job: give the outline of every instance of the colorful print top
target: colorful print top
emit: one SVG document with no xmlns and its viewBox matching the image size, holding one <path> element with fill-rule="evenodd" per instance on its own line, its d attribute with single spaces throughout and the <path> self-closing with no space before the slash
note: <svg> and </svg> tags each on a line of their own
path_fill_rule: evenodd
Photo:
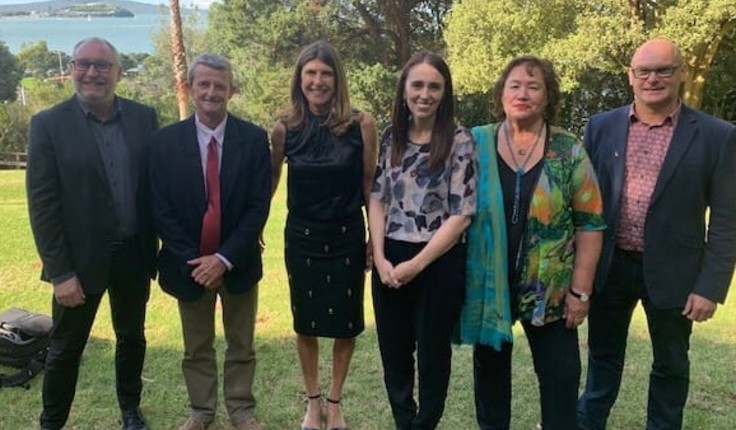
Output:
<svg viewBox="0 0 736 430">
<path fill-rule="evenodd" d="M 429 144 L 419 145 L 409 141 L 400 166 L 390 166 L 392 136 L 390 132 L 384 133 L 380 147 L 379 158 L 371 194 L 372 199 L 379 200 L 384 203 L 386 211 L 386 237 L 397 240 L 415 243 L 428 242 L 444 220 L 453 215 L 475 215 L 477 178 L 477 159 L 474 141 L 466 128 L 458 127 L 455 132 L 450 156 L 443 168 L 431 170 L 429 166 Z"/>
<path fill-rule="evenodd" d="M 543 161 L 543 168 L 531 200 L 523 242 L 523 261 L 519 282 L 512 291 L 517 291 L 519 319 L 534 321 L 534 308 L 545 310 L 538 317 L 546 323 L 561 319 L 564 313 L 565 297 L 571 285 L 575 253 L 574 244 L 574 234 L 576 230 L 587 231 L 604 231 L 603 203 L 594 169 L 582 144 L 575 136 L 556 127 L 552 127 L 550 140 Z"/>
</svg>

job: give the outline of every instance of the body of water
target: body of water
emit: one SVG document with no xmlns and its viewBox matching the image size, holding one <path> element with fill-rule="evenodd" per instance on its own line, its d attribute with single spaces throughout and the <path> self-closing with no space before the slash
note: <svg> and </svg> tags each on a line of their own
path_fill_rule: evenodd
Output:
<svg viewBox="0 0 736 430">
<path fill-rule="evenodd" d="M 24 43 L 33 43 L 40 40 L 46 40 L 50 50 L 59 50 L 69 54 L 77 42 L 82 39 L 95 36 L 107 39 L 122 53 L 144 52 L 153 53 L 153 36 L 164 27 L 168 29 L 169 23 L 169 14 L 138 15 L 133 18 L 70 18 L 46 17 L 0 18 L 0 41 L 4 42 L 13 54 L 17 54 Z M 205 18 L 199 20 L 204 26 Z"/>
</svg>

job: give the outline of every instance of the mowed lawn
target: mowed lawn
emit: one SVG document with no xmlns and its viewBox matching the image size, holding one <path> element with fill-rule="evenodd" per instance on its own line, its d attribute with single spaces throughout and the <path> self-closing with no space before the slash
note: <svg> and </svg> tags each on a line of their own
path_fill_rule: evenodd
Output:
<svg viewBox="0 0 736 430">
<path fill-rule="evenodd" d="M 270 430 L 297 429 L 305 407 L 301 376 L 293 339 L 287 283 L 282 258 L 282 233 L 285 217 L 284 181 L 275 199 L 266 231 L 265 275 L 260 285 L 259 310 L 256 331 L 257 367 L 255 390 L 258 402 L 257 417 Z M 714 320 L 695 326 L 692 341 L 691 389 L 685 414 L 685 428 L 703 430 L 732 429 L 736 419 L 736 306 L 733 292 L 728 303 L 720 308 Z M 153 284 L 146 326 L 148 349 L 144 371 L 143 411 L 152 429 L 176 429 L 186 416 L 187 399 L 180 368 L 182 349 L 179 317 L 175 301 Z M 0 311 L 12 306 L 50 313 L 51 288 L 39 280 L 40 263 L 35 251 L 28 223 L 23 171 L 0 171 Z M 119 426 L 114 384 L 114 339 L 107 302 L 103 301 L 83 358 L 79 381 L 68 429 L 113 429 Z M 384 390 L 368 282 L 366 288 L 366 331 L 360 338 L 343 397 L 346 418 L 352 430 L 392 429 L 392 422 Z M 609 429 L 644 429 L 645 423 L 647 385 L 651 356 L 645 320 L 639 307 L 632 325 L 624 381 L 618 403 L 612 412 Z M 471 347 L 455 347 L 450 391 L 440 429 L 475 429 L 472 387 Z M 525 339 L 517 326 L 514 371 L 513 430 L 531 430 L 540 419 L 536 381 Z M 4 405 L 0 420 L 0 430 L 35 429 L 41 406 L 42 375 L 32 381 L 29 389 L 0 388 L 0 404 Z M 323 343 L 320 371 L 325 391 L 329 372 L 329 343 Z M 231 429 L 221 402 L 215 429 Z M 586 359 L 586 325 L 580 332 L 582 362 Z M 224 346 L 221 326 L 218 321 L 218 356 L 223 357 Z"/>
</svg>

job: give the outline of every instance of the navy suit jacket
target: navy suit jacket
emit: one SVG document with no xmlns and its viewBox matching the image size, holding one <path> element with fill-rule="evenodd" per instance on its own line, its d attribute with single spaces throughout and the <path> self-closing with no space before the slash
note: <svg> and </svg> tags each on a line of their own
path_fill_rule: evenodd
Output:
<svg viewBox="0 0 736 430">
<path fill-rule="evenodd" d="M 662 308 L 682 308 L 691 292 L 723 304 L 725 300 L 736 262 L 736 127 L 729 123 L 688 108 L 683 105 L 647 211 L 644 232 L 643 269 L 647 293 L 655 306 Z M 604 202 L 604 211 L 608 228 L 605 232 L 603 248 L 596 275 L 596 291 L 604 290 L 616 243 L 616 234 L 619 223 L 620 203 L 624 182 L 630 106 L 626 106 L 596 115 L 589 120 L 584 139 L 585 146 L 596 169 Z"/>
<path fill-rule="evenodd" d="M 117 223 L 111 189 L 97 142 L 76 97 L 72 98 L 34 116 L 31 121 L 26 182 L 31 226 L 38 251 L 43 264 L 42 279 L 47 281 L 71 273 L 76 273 L 85 292 L 102 292 L 108 285 L 112 243 Z M 132 175 L 137 175 L 136 203 L 140 251 L 145 263 L 142 269 L 152 278 L 155 274 L 156 240 L 154 235 L 149 205 L 147 174 L 147 145 L 157 126 L 156 112 L 151 108 L 119 97 L 122 127 L 129 154 Z"/>
<path fill-rule="evenodd" d="M 153 138 L 150 166 L 153 211 L 156 230 L 162 243 L 158 264 L 160 286 L 168 293 L 183 301 L 197 300 L 205 290 L 191 278 L 192 268 L 186 262 L 198 257 L 203 216 L 207 205 L 204 176 L 196 132 L 195 121 L 193 117 L 161 129 Z M 234 265 L 224 276 L 225 285 L 229 292 L 240 293 L 250 290 L 262 277 L 262 262 L 258 240 L 267 218 L 270 206 L 271 178 L 270 154 L 266 132 L 252 123 L 228 115 L 225 132 L 220 173 L 221 203 L 221 240 L 218 252 Z"/>
</svg>

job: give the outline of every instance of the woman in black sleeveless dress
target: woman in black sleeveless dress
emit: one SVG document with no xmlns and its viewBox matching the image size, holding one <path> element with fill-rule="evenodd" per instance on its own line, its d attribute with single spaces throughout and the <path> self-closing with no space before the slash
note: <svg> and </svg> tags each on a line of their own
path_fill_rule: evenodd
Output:
<svg viewBox="0 0 736 430">
<path fill-rule="evenodd" d="M 304 48 L 297 61 L 291 87 L 291 107 L 280 118 L 272 131 L 273 190 L 277 187 L 284 159 L 288 162 L 287 199 L 288 214 L 285 231 L 285 257 L 291 296 L 291 307 L 297 340 L 297 347 L 308 399 L 308 407 L 301 425 L 303 430 L 319 429 L 322 406 L 318 372 L 318 337 L 333 338 L 332 379 L 327 397 L 327 429 L 346 428 L 340 404 L 343 385 L 355 346 L 355 337 L 364 330 L 363 295 L 365 272 L 367 266 L 365 228 L 362 207 L 368 200 L 376 154 L 376 134 L 374 120 L 369 114 L 352 109 L 349 102 L 344 70 L 334 49 L 326 42 L 317 42 Z"/>
</svg>

